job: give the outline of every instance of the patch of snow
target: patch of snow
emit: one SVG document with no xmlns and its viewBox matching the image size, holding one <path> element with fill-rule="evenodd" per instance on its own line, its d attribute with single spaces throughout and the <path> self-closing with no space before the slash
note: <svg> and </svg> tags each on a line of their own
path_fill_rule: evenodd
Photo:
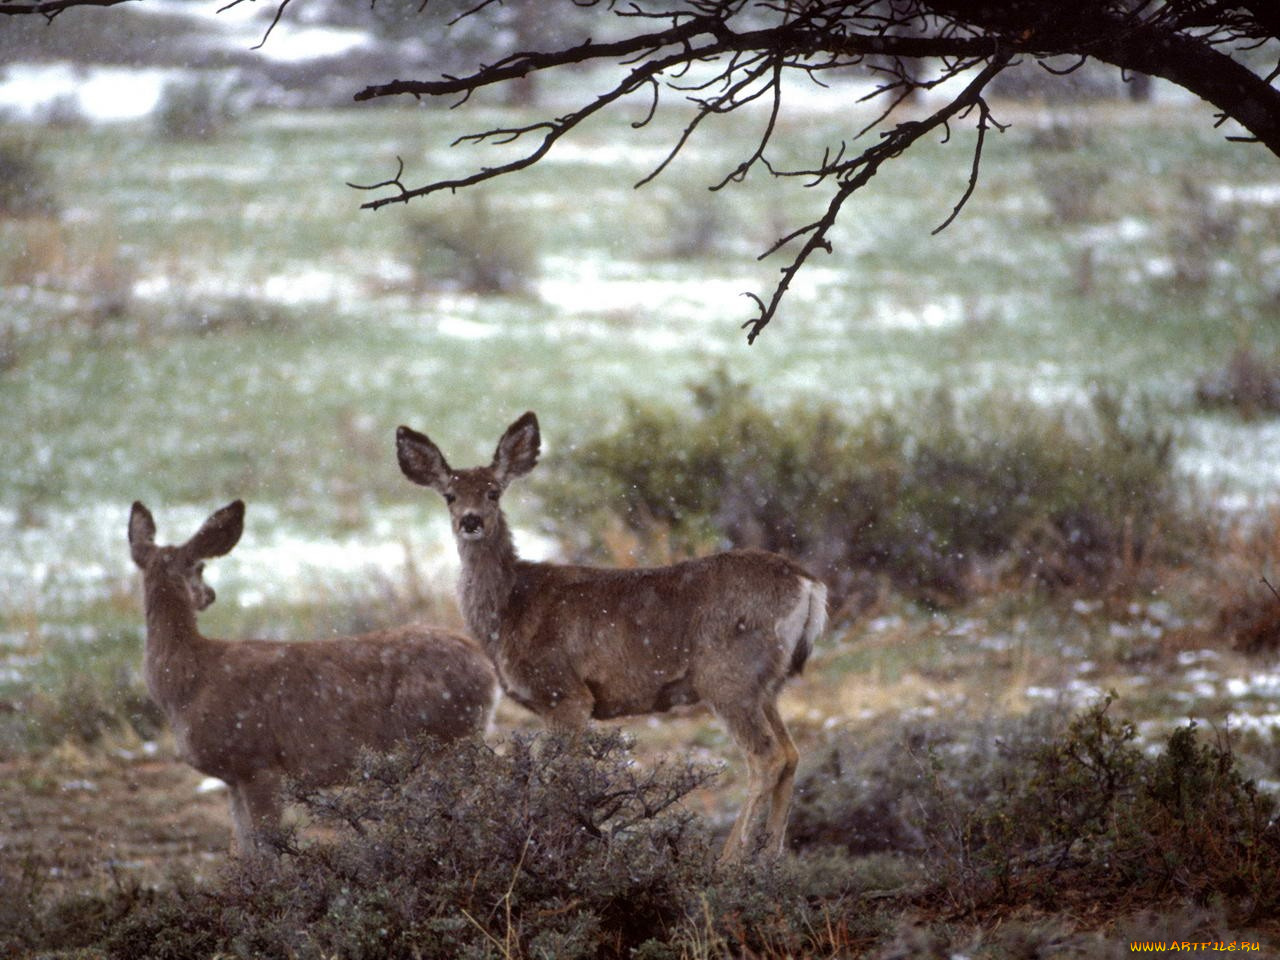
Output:
<svg viewBox="0 0 1280 960">
<path fill-rule="evenodd" d="M 1216 682 L 1219 678 L 1219 674 L 1213 671 L 1202 668 L 1198 668 L 1187 671 L 1184 676 L 1185 680 L 1190 683 L 1211 683 Z"/>
<path fill-rule="evenodd" d="M 328 269 L 304 268 L 295 271 L 280 273 L 258 280 L 220 274 L 210 274 L 200 277 L 176 278 L 168 274 L 155 274 L 139 278 L 132 287 L 132 294 L 139 299 L 162 304 L 166 303 L 235 298 L 240 297 L 262 300 L 293 307 L 336 302 L 350 303 L 359 300 L 360 292 L 356 281 Z"/>
<path fill-rule="evenodd" d="M 1035 685 L 1027 687 L 1024 692 L 1028 699 L 1064 702 L 1077 706 L 1083 706 L 1099 700 L 1104 696 L 1101 688 L 1077 678 L 1069 681 L 1061 687 L 1051 687 Z"/>
<path fill-rule="evenodd" d="M 960 296 L 947 296 L 939 302 L 929 303 L 913 308 L 885 298 L 878 298 L 873 305 L 868 323 L 881 329 L 917 332 L 952 329 L 963 324 L 965 313 Z"/>
<path fill-rule="evenodd" d="M 899 615 L 894 614 L 875 618 L 867 623 L 866 628 L 868 632 L 878 633 L 901 629 L 905 622 L 903 618 Z"/>
<path fill-rule="evenodd" d="M 440 334 L 457 339 L 472 341 L 493 339 L 504 333 L 498 325 L 490 323 L 484 323 L 457 316 L 444 316 L 438 321 L 437 329 Z"/>
<path fill-rule="evenodd" d="M 0 109 L 29 120 L 47 110 L 57 102 L 73 103 L 78 113 L 91 120 L 108 122 L 134 120 L 147 116 L 155 109 L 166 85 L 188 75 L 187 71 L 159 68 L 131 68 L 108 66 L 81 66 L 66 62 L 40 64 L 10 64 L 0 76 Z"/>
<path fill-rule="evenodd" d="M 1210 649 L 1202 649 L 1200 650 L 1188 650 L 1180 651 L 1177 656 L 1177 661 L 1180 666 L 1191 666 L 1204 661 L 1220 660 L 1220 655 L 1217 651 Z"/>
<path fill-rule="evenodd" d="M 1280 730 L 1280 714 L 1255 715 L 1243 713 L 1232 713 L 1227 716 L 1228 728 L 1240 731 L 1253 732 L 1270 735 Z"/>
<path fill-rule="evenodd" d="M 1228 508 L 1245 509 L 1273 501 L 1280 484 L 1280 423 L 1270 422 L 1241 425 L 1207 417 L 1192 419 L 1183 425 L 1186 440 L 1178 457 L 1179 469 L 1209 491 L 1232 491 L 1230 496 L 1222 496 L 1219 501 Z"/>
<path fill-rule="evenodd" d="M 1211 188 L 1210 195 L 1213 200 L 1220 203 L 1235 203 L 1256 206 L 1280 206 L 1280 183 L 1272 182 L 1255 184 L 1218 184 Z"/>
<path fill-rule="evenodd" d="M 332 27 L 289 27 L 283 24 L 275 29 L 258 52 L 263 56 L 274 61 L 295 63 L 309 60 L 339 56 L 369 46 L 371 41 L 366 33 L 358 30 Z"/>
<path fill-rule="evenodd" d="M 1151 223 L 1131 217 L 1126 217 L 1116 221 L 1087 227 L 1077 233 L 1077 238 L 1086 246 L 1096 247 L 1111 244 L 1116 244 L 1128 246 L 1148 238 L 1154 232 Z"/>
<path fill-rule="evenodd" d="M 576 275 L 554 275 L 539 281 L 537 292 L 541 299 L 562 313 L 575 314 L 627 313 L 654 304 L 663 304 L 666 310 L 678 305 L 701 314 L 717 312 L 744 290 L 751 289 L 755 283 L 749 278 L 726 278 L 648 279 L 591 275 L 584 271 Z M 645 331 L 646 340 L 653 331 Z"/>
<path fill-rule="evenodd" d="M 203 32 L 216 34 L 223 49 L 252 50 L 263 58 L 280 62 L 297 62 L 340 55 L 368 45 L 371 41 L 366 32 L 353 29 L 298 24 L 288 11 L 267 35 L 276 7 L 263 7 L 251 2 L 242 2 L 229 6 L 222 0 L 206 3 L 187 0 L 149 0 L 137 8 L 143 12 L 187 17 L 198 24 Z"/>
<path fill-rule="evenodd" d="M 1249 696 L 1268 697 L 1280 697 L 1280 674 L 1268 673 L 1254 673 L 1247 678 L 1233 677 L 1225 680 L 1224 684 L 1227 694 L 1237 699 Z"/>
</svg>

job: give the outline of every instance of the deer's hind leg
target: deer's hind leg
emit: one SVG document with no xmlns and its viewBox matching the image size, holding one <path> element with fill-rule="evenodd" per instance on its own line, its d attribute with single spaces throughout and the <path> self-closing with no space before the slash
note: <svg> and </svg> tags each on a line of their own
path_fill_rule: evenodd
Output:
<svg viewBox="0 0 1280 960">
<path fill-rule="evenodd" d="M 756 701 L 734 706 L 719 705 L 716 709 L 732 737 L 746 756 L 748 775 L 747 796 L 731 830 L 720 858 L 721 863 L 733 861 L 755 850 L 758 842 L 758 821 L 767 817 L 767 831 L 763 839 L 771 856 L 781 851 L 781 840 L 773 835 L 780 817 L 785 827 L 785 808 L 780 815 L 776 808 L 780 799 L 789 805 L 795 766 L 794 749 L 779 716 L 776 727 L 770 716 L 770 707 L 776 715 L 776 708 Z"/>
<path fill-rule="evenodd" d="M 768 818 L 765 829 L 765 842 L 770 852 L 780 855 L 785 851 L 785 834 L 794 788 L 795 775 L 798 764 L 799 754 L 778 710 L 776 702 L 769 702 L 764 706 L 764 711 L 776 739 L 783 751 L 784 761 L 782 768 L 772 789 Z"/>
</svg>

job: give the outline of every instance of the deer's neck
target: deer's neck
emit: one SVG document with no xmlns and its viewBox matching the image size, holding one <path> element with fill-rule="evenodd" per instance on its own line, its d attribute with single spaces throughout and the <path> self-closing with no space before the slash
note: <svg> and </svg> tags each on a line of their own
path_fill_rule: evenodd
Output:
<svg viewBox="0 0 1280 960">
<path fill-rule="evenodd" d="M 144 579 L 146 627 L 147 631 L 144 660 L 145 679 L 152 698 L 168 713 L 189 701 L 199 673 L 197 661 L 200 649 L 205 643 L 198 630 L 195 613 L 184 584 L 157 571 L 148 573 Z"/>
<path fill-rule="evenodd" d="M 504 517 L 499 516 L 497 527 L 490 536 L 478 541 L 457 540 L 462 569 L 458 587 L 460 605 L 467 627 L 474 638 L 493 656 L 499 646 L 502 619 L 515 585 L 517 556 L 511 534 Z"/>
</svg>

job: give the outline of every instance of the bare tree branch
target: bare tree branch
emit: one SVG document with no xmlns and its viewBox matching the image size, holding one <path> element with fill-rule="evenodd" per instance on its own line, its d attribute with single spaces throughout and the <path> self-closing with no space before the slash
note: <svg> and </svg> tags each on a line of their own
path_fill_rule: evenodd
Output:
<svg viewBox="0 0 1280 960">
<path fill-rule="evenodd" d="M 816 250 L 833 251 L 827 235 L 838 218 L 840 210 L 849 197 L 873 178 L 883 163 L 900 155 L 923 136 L 947 124 L 950 119 L 982 103 L 981 94 L 986 85 L 1007 66 L 1012 57 L 1012 53 L 997 53 L 957 97 L 923 121 L 912 121 L 900 124 L 887 134 L 880 143 L 869 148 L 852 160 L 836 164 L 832 169 L 840 183 L 821 218 L 791 235 L 790 240 L 806 234 L 808 238 L 791 263 L 782 270 L 782 277 L 767 303 L 754 294 L 747 294 L 759 307 L 759 314 L 742 325 L 748 332 L 748 344 L 752 344 L 774 317 L 782 300 L 796 275 Z M 775 250 L 789 241 L 785 239 L 771 249 Z M 969 193 L 956 208 L 957 213 Z"/>
<path fill-rule="evenodd" d="M 43 16 L 50 20 L 64 10 L 74 7 L 109 7 L 132 0 L 38 0 L 28 3 L 20 2 L 0 2 L 0 14 L 17 16 L 34 14 Z"/>
</svg>

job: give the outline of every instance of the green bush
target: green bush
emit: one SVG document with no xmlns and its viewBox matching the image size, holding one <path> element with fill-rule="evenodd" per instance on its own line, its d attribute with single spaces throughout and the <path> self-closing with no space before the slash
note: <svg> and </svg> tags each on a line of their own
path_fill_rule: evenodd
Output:
<svg viewBox="0 0 1280 960">
<path fill-rule="evenodd" d="M 27 136 L 5 135 L 0 141 L 0 217 L 54 216 L 58 211 L 58 204 L 49 177 L 49 169 L 43 158 L 38 142 Z"/>
<path fill-rule="evenodd" d="M 1204 742 L 1194 723 L 1173 730 L 1161 750 L 1143 750 L 1132 723 L 1114 718 L 1108 698 L 1067 720 L 1051 713 L 934 728 L 905 728 L 879 743 L 851 735 L 832 744 L 799 782 L 790 839 L 802 853 L 821 846 L 838 847 L 847 855 L 876 850 L 910 857 L 933 883 L 926 899 L 965 911 L 1027 904 L 1060 911 L 1068 891 L 1092 903 L 1111 898 L 1135 907 L 1175 902 L 1226 908 L 1238 922 L 1251 922 L 1273 914 L 1280 903 L 1280 831 L 1275 802 L 1241 774 L 1229 742 Z"/>
<path fill-rule="evenodd" d="M 163 139 L 175 141 L 205 141 L 217 138 L 235 118 L 230 93 L 226 86 L 211 79 L 203 78 L 197 80 L 171 83 L 166 86 L 157 107 L 154 120 L 156 131 Z"/>
<path fill-rule="evenodd" d="M 467 292 L 488 296 L 528 294 L 540 270 L 536 244 L 529 232 L 528 224 L 511 217 L 494 213 L 482 198 L 433 213 L 418 215 L 406 221 L 407 249 L 416 288 L 420 291 L 437 284 L 453 286 Z"/>
<path fill-rule="evenodd" d="M 1248 343 L 1238 347 L 1220 369 L 1203 374 L 1197 381 L 1195 391 L 1197 404 L 1204 409 L 1223 409 L 1233 411 L 1245 419 L 1280 413 L 1280 358 L 1263 356 Z"/>
<path fill-rule="evenodd" d="M 1167 548 L 1186 526 L 1174 477 L 1172 436 L 1143 407 L 1126 405 L 1110 393 L 1097 392 L 1088 408 L 1053 411 L 1000 396 L 960 406 L 946 392 L 849 421 L 832 406 L 797 405 L 775 410 L 758 403 L 747 387 L 722 374 L 694 388 L 691 410 L 632 403 L 617 430 L 577 446 L 542 489 L 550 531 L 580 556 L 597 552 L 618 522 L 645 541 L 670 541 L 678 554 L 729 546 L 756 546 L 797 556 L 828 582 L 838 599 L 883 579 L 917 598 L 943 602 L 963 598 L 986 580 L 1013 577 L 1055 587 L 1103 589 Z"/>
<path fill-rule="evenodd" d="M 10 854 L 0 859 L 0 954 L 7 958 L 66 956 L 81 956 L 77 953 L 61 953 L 90 947 L 101 941 L 116 922 L 131 912 L 147 899 L 147 893 L 134 881 L 123 878 L 113 870 L 110 884 L 104 890 L 78 892 L 60 897 L 45 895 L 49 877 L 30 857 Z"/>
<path fill-rule="evenodd" d="M 1194 722 L 1174 730 L 1161 751 L 1151 755 L 1139 748 L 1133 724 L 1112 718 L 1110 697 L 1072 719 L 1065 732 L 1042 743 L 1003 777 L 1000 788 L 952 819 L 963 824 L 945 857 L 939 857 L 936 877 L 974 902 L 1058 904 L 1063 889 L 1078 890 L 1092 899 L 1113 896 L 1140 903 L 1155 903 L 1179 896 L 1199 905 L 1226 904 L 1245 922 L 1272 915 L 1280 904 L 1280 833 L 1274 801 L 1239 773 L 1229 742 L 1202 743 Z"/>
<path fill-rule="evenodd" d="M 514 739 L 501 754 L 478 743 L 455 745 L 444 758 L 425 741 L 385 756 L 367 756 L 349 786 L 330 793 L 297 792 L 328 839 L 303 842 L 288 832 L 276 838 L 282 857 L 232 865 L 208 888 L 183 885 L 138 906 L 115 924 L 103 946 L 110 957 L 176 960 L 217 956 L 268 958 L 513 958 L 678 960 L 685 957 L 839 955 L 852 941 L 872 936 L 885 923 L 878 910 L 861 908 L 860 896 L 879 884 L 901 885 L 902 869 L 827 856 L 719 870 L 715 865 L 713 843 L 681 803 L 711 775 L 679 762 L 641 767 L 618 734 L 588 735 L 576 744 L 548 736 Z"/>
<path fill-rule="evenodd" d="M 915 875 L 895 864 L 826 855 L 718 869 L 712 842 L 681 802 L 711 775 L 680 763 L 641 767 L 619 735 L 590 735 L 575 745 L 552 737 L 518 738 L 501 754 L 475 742 L 452 747 L 446 759 L 425 741 L 385 756 L 367 756 L 349 786 L 330 793 L 297 792 L 327 839 L 303 842 L 291 833 L 277 835 L 281 858 L 231 864 L 211 886 L 179 885 L 131 908 L 114 923 L 102 946 L 109 957 L 179 960 L 217 956 L 267 958 L 461 958 L 651 960 L 732 956 L 847 956 L 853 942 L 873 942 L 887 924 L 881 910 L 863 901 L 866 892 L 901 886 Z"/>
<path fill-rule="evenodd" d="M 633 948 L 678 930 L 691 906 L 681 893 L 693 879 L 711 877 L 709 843 L 680 801 L 711 775 L 686 765 L 664 764 L 647 770 L 634 762 L 619 735 L 588 735 L 578 744 L 550 737 L 513 739 L 501 754 L 479 743 L 453 745 L 443 757 L 437 745 L 424 741 L 386 756 L 365 756 L 350 786 L 331 793 L 296 793 L 333 839 L 306 843 L 287 833 L 277 838 L 283 857 L 233 866 L 216 888 L 168 899 L 120 924 L 108 944 L 111 955 L 122 957 L 205 957 L 211 952 L 262 957 L 557 957 L 628 956 Z"/>
<path fill-rule="evenodd" d="M 274 837 L 280 856 L 231 863 L 201 886 L 180 879 L 166 891 L 119 889 L 89 900 L 43 901 L 31 872 L 0 870 L 0 884 L 13 893 L 0 919 L 14 918 L 23 928 L 0 945 L 25 949 L 93 945 L 110 957 L 175 960 L 215 956 L 265 958 L 569 958 L 672 960 L 679 958 L 887 955 L 947 956 L 966 946 L 1024 957 L 1066 934 L 1060 924 L 1075 903 L 1110 904 L 1103 918 L 1131 916 L 1144 909 L 1193 908 L 1237 926 L 1274 916 L 1280 904 L 1280 829 L 1274 804 L 1238 773 L 1229 745 L 1203 741 L 1194 725 L 1177 729 L 1154 755 L 1139 748 L 1133 726 L 1111 716 L 1109 699 L 1070 719 L 1048 713 L 927 729 L 908 727 L 861 753 L 854 735 L 801 780 L 793 831 L 798 856 L 720 870 L 713 863 L 713 842 L 683 803 L 710 775 L 680 763 L 640 764 L 619 735 L 588 735 L 577 745 L 551 737 L 516 738 L 500 752 L 475 742 L 441 748 L 425 740 L 384 756 L 365 756 L 351 783 L 332 792 L 294 791 L 318 828 L 307 840 L 288 830 Z M 896 838 L 883 831 L 880 852 L 853 856 L 839 833 L 869 789 L 900 797 L 881 815 L 902 825 Z M 991 930 L 929 926 L 930 916 L 997 917 Z M 1036 922 L 1038 908 L 1059 919 Z"/>
<path fill-rule="evenodd" d="M 841 735 L 828 743 L 798 778 L 788 834 L 792 848 L 803 855 L 824 848 L 838 848 L 851 857 L 884 854 L 922 858 L 951 855 L 966 831 L 960 822 L 1008 788 L 1008 780 L 1028 764 L 1034 752 L 1062 732 L 1064 724 L 1055 712 L 1041 711 L 1023 717 L 990 719 L 979 723 L 952 720 L 945 724 L 910 723 L 883 731 Z"/>
</svg>

